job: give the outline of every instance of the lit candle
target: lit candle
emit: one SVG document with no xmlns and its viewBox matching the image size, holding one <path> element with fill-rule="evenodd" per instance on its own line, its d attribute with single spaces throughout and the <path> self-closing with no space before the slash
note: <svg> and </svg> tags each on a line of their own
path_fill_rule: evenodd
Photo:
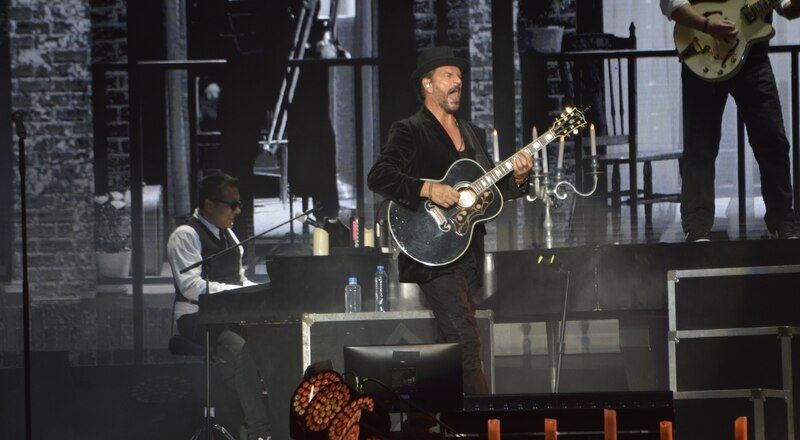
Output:
<svg viewBox="0 0 800 440">
<path fill-rule="evenodd" d="M 547 145 L 543 146 L 541 151 L 542 153 L 542 161 L 543 173 L 548 173 L 548 166 L 547 149 Z"/>
<path fill-rule="evenodd" d="M 660 421 L 660 440 L 673 440 L 672 422 L 668 421 Z"/>
<path fill-rule="evenodd" d="M 604 409 L 604 440 L 617 440 L 616 411 L 612 409 Z"/>
<path fill-rule="evenodd" d="M 747 440 L 747 416 L 743 416 L 735 419 L 735 440 Z"/>
<path fill-rule="evenodd" d="M 544 423 L 545 436 L 545 440 L 557 440 L 557 423 L 556 419 L 545 418 Z"/>
<path fill-rule="evenodd" d="M 537 127 L 533 126 L 532 131 L 532 141 L 535 141 L 538 137 Z M 533 157 L 534 159 L 539 157 L 539 152 L 538 150 L 534 150 Z"/>
<path fill-rule="evenodd" d="M 500 423 L 500 419 L 490 419 L 486 422 L 488 422 L 488 440 L 500 440 L 501 438 Z"/>
<path fill-rule="evenodd" d="M 597 155 L 596 136 L 595 128 L 594 124 L 590 124 L 590 141 L 591 155 L 593 156 Z"/>
<path fill-rule="evenodd" d="M 557 168 L 563 168 L 563 158 L 564 154 L 565 140 L 564 136 L 561 136 L 560 138 L 558 151 L 557 162 Z"/>
<path fill-rule="evenodd" d="M 493 152 L 494 160 L 495 164 L 499 163 L 500 159 L 499 150 L 499 142 L 497 129 L 493 129 L 493 142 L 494 148 Z"/>
</svg>

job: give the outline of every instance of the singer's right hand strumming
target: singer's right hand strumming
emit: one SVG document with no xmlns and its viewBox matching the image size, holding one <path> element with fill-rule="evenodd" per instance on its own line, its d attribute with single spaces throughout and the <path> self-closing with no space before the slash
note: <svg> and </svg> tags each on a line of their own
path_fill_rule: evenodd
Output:
<svg viewBox="0 0 800 440">
<path fill-rule="evenodd" d="M 446 208 L 450 207 L 457 203 L 460 199 L 460 193 L 450 186 L 445 184 L 431 182 L 425 182 L 420 192 L 420 196 L 428 199 L 437 205 Z"/>
</svg>

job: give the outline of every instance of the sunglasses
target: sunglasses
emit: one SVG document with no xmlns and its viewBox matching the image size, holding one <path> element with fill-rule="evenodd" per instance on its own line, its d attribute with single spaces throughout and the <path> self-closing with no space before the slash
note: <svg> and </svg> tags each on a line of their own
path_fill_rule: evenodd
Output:
<svg viewBox="0 0 800 440">
<path fill-rule="evenodd" d="M 215 202 L 227 205 L 232 211 L 234 211 L 238 208 L 242 208 L 242 202 L 237 200 L 238 201 L 226 201 L 218 199 L 213 199 Z"/>
</svg>

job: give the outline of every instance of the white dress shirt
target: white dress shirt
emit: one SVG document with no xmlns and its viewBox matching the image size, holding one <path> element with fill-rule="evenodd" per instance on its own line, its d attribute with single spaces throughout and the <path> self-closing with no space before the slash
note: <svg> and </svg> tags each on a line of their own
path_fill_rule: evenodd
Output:
<svg viewBox="0 0 800 440">
<path fill-rule="evenodd" d="M 207 293 L 206 280 L 202 278 L 202 272 L 201 267 L 197 267 L 183 274 L 179 272 L 202 259 L 202 247 L 200 238 L 196 230 L 188 225 L 182 225 L 175 229 L 169 238 L 167 245 L 168 258 L 175 282 L 183 296 L 187 299 L 197 302 L 200 295 Z M 246 278 L 241 262 L 242 248 L 238 247 L 238 251 L 240 256 L 239 274 L 242 285 L 224 283 L 212 281 L 208 282 L 208 291 L 212 294 L 217 292 L 256 284 Z M 176 320 L 185 314 L 196 313 L 199 309 L 198 305 L 182 301 L 176 301 L 174 317 Z M 213 236 L 218 236 L 221 229 L 205 220 L 195 209 L 193 216 L 212 232 Z M 238 239 L 231 229 L 227 230 L 235 243 L 239 243 Z"/>
</svg>

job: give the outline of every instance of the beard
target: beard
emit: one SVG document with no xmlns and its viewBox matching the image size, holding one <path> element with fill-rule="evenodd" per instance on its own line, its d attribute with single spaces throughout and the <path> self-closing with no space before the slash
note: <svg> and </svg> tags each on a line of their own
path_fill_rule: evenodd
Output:
<svg viewBox="0 0 800 440">
<path fill-rule="evenodd" d="M 461 86 L 452 86 L 448 91 L 446 95 L 440 100 L 439 104 L 443 110 L 447 112 L 453 114 L 457 112 L 460 106 L 461 92 Z"/>
</svg>

